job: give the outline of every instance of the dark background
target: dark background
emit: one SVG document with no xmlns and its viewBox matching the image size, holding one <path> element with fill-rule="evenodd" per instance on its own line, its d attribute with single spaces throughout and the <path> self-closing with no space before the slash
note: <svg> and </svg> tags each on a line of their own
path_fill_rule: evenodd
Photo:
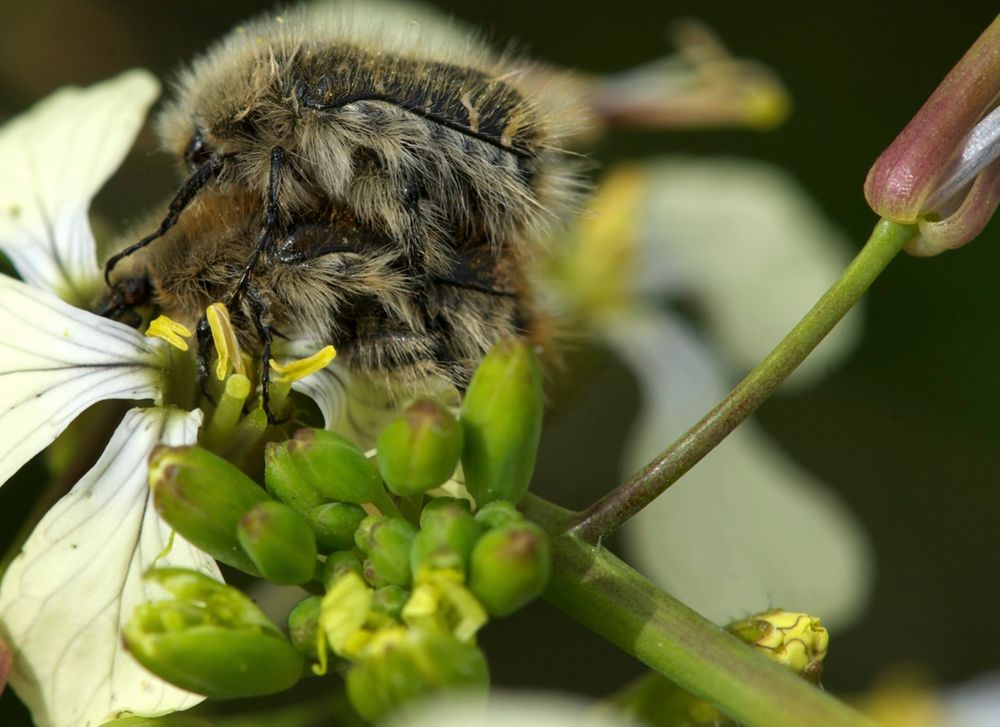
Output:
<svg viewBox="0 0 1000 727">
<path fill-rule="evenodd" d="M 1000 225 L 994 222 L 972 246 L 929 260 L 900 257 L 881 278 L 869 296 L 866 333 L 858 352 L 825 383 L 803 394 L 776 397 L 762 408 L 759 419 L 795 458 L 839 491 L 867 526 L 876 547 L 878 574 L 872 609 L 855 629 L 835 634 L 824 682 L 836 692 L 864 691 L 890 665 L 916 661 L 934 681 L 945 686 L 998 667 L 1000 639 L 991 624 L 999 610 L 1000 414 L 1000 297 L 995 280 L 1000 260 Z M 688 16 L 708 22 L 737 55 L 759 59 L 777 69 L 794 96 L 794 112 L 787 125 L 769 134 L 738 131 L 673 134 L 617 134 L 603 140 L 593 154 L 601 165 L 668 152 L 737 155 L 774 162 L 796 176 L 860 247 L 875 221 L 860 190 L 869 166 L 997 11 L 993 2 L 943 3 L 931 14 L 910 0 L 822 3 L 650 1 L 588 4 L 553 0 L 454 0 L 438 4 L 503 40 L 516 38 L 537 57 L 588 71 L 613 71 L 653 59 L 666 51 L 664 28 L 671 19 Z M 264 2 L 131 2 L 108 0 L 37 0 L 31 4 L 0 1 L 0 120 L 61 85 L 99 81 L 131 66 L 146 66 L 162 78 L 240 19 L 272 5 Z M 508 620 L 491 624 L 482 638 L 499 684 L 540 685 L 600 694 L 616 688 L 641 670 L 637 664 L 541 603 Z M 627 374 L 600 352 L 594 352 L 594 378 L 584 393 L 567 403 L 545 440 L 539 480 L 567 482 L 573 491 L 547 493 L 566 505 L 583 505 L 615 482 L 617 447 L 637 396 Z M 98 198 L 97 209 L 112 220 L 127 220 L 171 192 L 172 178 L 148 128 L 127 165 Z M 0 541 L 8 540 L 35 486 L 22 477 L 0 492 Z M 0 702 L 0 725 L 16 725 L 27 719 L 9 692 Z"/>
</svg>

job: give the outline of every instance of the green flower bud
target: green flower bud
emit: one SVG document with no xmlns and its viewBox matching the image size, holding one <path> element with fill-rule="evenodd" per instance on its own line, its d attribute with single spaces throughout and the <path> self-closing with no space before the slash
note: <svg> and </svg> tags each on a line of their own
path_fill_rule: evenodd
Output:
<svg viewBox="0 0 1000 727">
<path fill-rule="evenodd" d="M 411 570 L 416 580 L 420 580 L 422 572 L 429 569 L 450 569 L 465 574 L 473 547 L 482 530 L 480 525 L 468 510 L 467 502 L 455 500 L 432 508 L 431 506 L 441 500 L 450 500 L 450 498 L 439 498 L 421 512 L 421 528 L 415 538 L 410 554 Z M 466 502 L 464 506 L 459 503 Z"/>
<path fill-rule="evenodd" d="M 174 599 L 143 604 L 137 607 L 123 631 L 126 646 L 135 658 L 154 674 L 183 689 L 220 699 L 256 696 L 282 691 L 294 685 L 303 673 L 303 658 L 267 618 L 245 595 L 198 572 L 182 569 L 166 568 L 152 571 L 145 577 L 173 595 Z"/>
<path fill-rule="evenodd" d="M 417 532 L 417 528 L 403 518 L 382 516 L 368 516 L 355 533 L 355 543 L 367 556 L 374 578 L 370 578 L 366 569 L 366 577 L 373 586 L 394 585 L 405 586 L 411 582 L 410 559 L 410 551 Z"/>
<path fill-rule="evenodd" d="M 510 524 L 523 522 L 525 519 L 522 513 L 512 504 L 502 500 L 498 500 L 485 505 L 476 512 L 475 520 L 488 530 Z"/>
<path fill-rule="evenodd" d="M 375 590 L 373 594 L 372 609 L 377 612 L 398 620 L 403 608 L 410 596 L 410 591 L 395 585 L 388 585 Z"/>
<path fill-rule="evenodd" d="M 819 619 L 804 613 L 790 612 L 780 609 L 774 609 L 750 617 L 730 625 L 727 630 L 741 640 L 757 649 L 776 662 L 783 664 L 808 680 L 818 684 L 829 643 L 829 635 Z"/>
<path fill-rule="evenodd" d="M 308 511 L 325 503 L 327 499 L 322 495 L 302 476 L 297 459 L 293 457 L 289 449 L 289 442 L 271 442 L 265 446 L 265 482 L 267 489 L 271 494 L 303 515 Z"/>
<path fill-rule="evenodd" d="M 394 493 L 402 496 L 419 494 L 442 484 L 452 477 L 462 452 L 462 431 L 454 416 L 439 404 L 431 401 L 418 401 L 406 409 L 404 413 L 387 425 L 379 435 L 377 445 L 379 470 L 389 489 Z"/>
<path fill-rule="evenodd" d="M 448 518 L 457 513 L 471 513 L 471 503 L 467 499 L 445 496 L 441 496 L 429 500 L 420 512 L 420 527 L 425 527 L 431 519 L 437 517 L 442 513 L 448 513 Z"/>
<path fill-rule="evenodd" d="M 328 500 L 358 504 L 373 503 L 381 509 L 388 500 L 377 468 L 354 443 L 342 436 L 333 432 L 315 429 L 303 429 L 296 432 L 294 439 L 284 443 L 298 468 L 299 478 Z M 390 510 L 396 509 L 390 503 Z"/>
<path fill-rule="evenodd" d="M 321 579 L 325 588 L 329 589 L 339 578 L 347 573 L 352 572 L 363 578 L 364 573 L 361 559 L 354 551 L 338 551 L 328 555 L 323 567 Z"/>
<path fill-rule="evenodd" d="M 489 683 L 489 669 L 483 653 L 474 646 L 460 642 L 448 636 L 409 629 L 395 628 L 378 633 L 365 649 L 365 657 L 347 674 L 347 693 L 352 704 L 360 715 L 370 721 L 375 721 L 394 708 L 413 700 L 446 689 L 474 690 L 485 693 Z"/>
<path fill-rule="evenodd" d="M 353 548 L 354 542 L 354 534 L 367 515 L 363 508 L 358 505 L 338 502 L 321 504 L 302 513 L 315 533 L 318 547 L 320 551 L 326 553 Z"/>
<path fill-rule="evenodd" d="M 274 501 L 260 503 L 244 515 L 237 527 L 237 537 L 240 544 L 265 578 L 279 585 L 296 585 L 304 583 L 312 579 L 316 570 L 317 549 L 315 535 L 301 516 L 288 506 Z"/>
<path fill-rule="evenodd" d="M 521 523 L 503 526 L 487 532 L 477 542 L 472 553 L 469 587 L 493 616 L 505 616 L 517 610 L 541 594 L 547 584 L 551 570 L 551 564 L 549 544 L 545 533 L 535 524 L 526 521 Z"/>
<path fill-rule="evenodd" d="M 507 500 L 516 504 L 526 492 L 530 483 L 541 433 L 543 406 L 541 370 L 530 342 L 518 339 L 499 341 L 483 360 L 474 374 L 462 405 L 461 420 L 465 439 L 462 461 L 466 487 L 480 507 L 494 500 Z"/>
<path fill-rule="evenodd" d="M 197 446 L 171 447 L 161 446 L 154 449 L 150 461 L 150 483 L 155 507 L 166 522 L 187 540 L 216 559 L 252 575 L 259 576 L 260 571 L 240 546 L 237 536 L 237 526 L 243 515 L 256 505 L 270 500 L 267 493 L 235 466 L 214 454 Z"/>
<path fill-rule="evenodd" d="M 288 619 L 289 634 L 292 645 L 301 653 L 314 659 L 318 658 L 317 644 L 318 640 L 318 628 L 322 598 L 318 596 L 312 596 L 305 599 L 295 606 L 289 614 Z"/>
</svg>

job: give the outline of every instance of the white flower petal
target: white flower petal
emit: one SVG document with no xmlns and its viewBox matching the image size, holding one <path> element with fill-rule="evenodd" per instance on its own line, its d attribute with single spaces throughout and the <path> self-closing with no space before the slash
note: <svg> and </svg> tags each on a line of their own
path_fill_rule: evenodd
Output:
<svg viewBox="0 0 1000 727">
<path fill-rule="evenodd" d="M 86 217 L 91 199 L 122 162 L 160 89 L 157 80 L 145 70 L 134 70 L 88 88 L 64 88 L 0 128 L 0 157 L 5 165 L 0 180 L 0 250 L 7 254 L 26 282 L 51 291 L 76 304 L 86 304 L 100 278 L 93 235 Z"/>
<path fill-rule="evenodd" d="M 957 686 L 946 690 L 943 697 L 945 715 L 941 722 L 952 727 L 994 727 L 1000 723 L 1000 672 L 992 671 L 979 675 Z"/>
<path fill-rule="evenodd" d="M 11 684 L 31 711 L 38 727 L 96 727 L 124 710 L 151 715 L 189 708 L 203 698 L 178 689 L 149 674 L 125 650 L 119 633 L 137 605 L 150 599 L 141 577 L 167 545 L 171 531 L 154 510 L 148 485 L 148 457 L 155 444 L 193 444 L 202 414 L 162 408 L 129 411 L 96 465 L 47 513 L 10 566 L 0 587 L 0 630 L 15 650 Z M 214 560 L 176 536 L 171 551 L 156 564 L 193 568 L 222 580 Z"/>
<path fill-rule="evenodd" d="M 870 545 L 863 531 L 846 507 L 821 482 L 787 458 L 752 421 L 745 422 L 693 469 L 624 527 L 624 534 L 640 570 L 692 608 L 720 624 L 776 606 L 818 615 L 829 625 L 845 624 L 857 616 L 866 603 L 872 582 Z M 644 407 L 637 422 L 626 461 L 631 473 L 669 445 L 725 394 L 724 379 L 714 360 L 684 325 L 656 312 L 617 321 L 606 333 L 620 356 L 631 365 L 640 382 Z"/>
<path fill-rule="evenodd" d="M 338 433 L 350 439 L 363 449 L 372 447 L 380 431 L 397 412 L 398 408 L 392 406 L 387 394 L 362 377 L 355 376 L 345 367 L 336 361 L 321 370 L 292 384 L 292 389 L 308 396 L 317 404 L 324 418 L 325 428 Z"/>
<path fill-rule="evenodd" d="M 593 705 L 578 698 L 563 694 L 525 691 L 501 691 L 491 692 L 488 703 L 474 697 L 451 694 L 431 698 L 393 713 L 384 723 L 383 727 L 499 727 L 639 727 L 640 723 L 625 715 L 609 710 L 595 710 Z"/>
<path fill-rule="evenodd" d="M 641 227 L 640 261 L 637 267 L 639 290 L 675 294 L 680 279 L 694 297 L 723 353 L 741 369 L 757 364 L 825 291 L 851 259 L 851 245 L 842 233 L 825 219 L 813 201 L 790 176 L 771 166 L 746 161 L 677 159 L 650 165 L 650 190 Z M 856 312 L 848 315 L 793 375 L 789 383 L 806 385 L 825 375 L 830 366 L 850 351 L 860 336 L 861 316 Z"/>
<path fill-rule="evenodd" d="M 110 399 L 148 399 L 157 397 L 162 374 L 158 344 L 125 326 L 70 306 L 51 294 L 0 274 L 0 486 L 27 461 L 53 441 L 79 413 L 95 402 Z"/>
</svg>

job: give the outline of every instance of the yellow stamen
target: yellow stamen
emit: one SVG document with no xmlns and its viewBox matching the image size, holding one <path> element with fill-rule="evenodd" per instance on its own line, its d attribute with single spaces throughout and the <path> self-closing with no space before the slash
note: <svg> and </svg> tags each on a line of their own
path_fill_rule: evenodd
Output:
<svg viewBox="0 0 1000 727">
<path fill-rule="evenodd" d="M 189 347 L 187 341 L 184 339 L 192 336 L 192 332 L 181 324 L 164 315 L 161 315 L 151 322 L 146 330 L 145 335 L 149 337 L 156 337 L 160 338 L 181 351 L 188 351 Z"/>
<path fill-rule="evenodd" d="M 277 375 L 273 380 L 277 382 L 289 383 L 300 380 L 326 367 L 336 357 L 336 351 L 332 345 L 328 345 L 311 356 L 282 365 L 272 358 L 269 364 Z"/>
<path fill-rule="evenodd" d="M 226 377 L 231 361 L 235 372 L 246 375 L 243 364 L 243 360 L 237 337 L 228 311 L 223 303 L 214 303 L 206 308 L 206 316 L 217 354 L 216 375 L 220 381 Z"/>
</svg>

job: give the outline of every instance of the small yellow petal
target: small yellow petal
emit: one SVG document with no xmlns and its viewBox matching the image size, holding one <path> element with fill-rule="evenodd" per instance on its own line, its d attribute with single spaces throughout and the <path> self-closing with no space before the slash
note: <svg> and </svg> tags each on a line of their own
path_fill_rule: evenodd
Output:
<svg viewBox="0 0 1000 727">
<path fill-rule="evenodd" d="M 189 347 L 187 341 L 183 339 L 192 337 L 192 332 L 181 324 L 164 315 L 161 315 L 151 322 L 146 330 L 145 335 L 149 337 L 157 337 L 162 339 L 181 351 L 188 351 Z"/>
<path fill-rule="evenodd" d="M 347 573 L 339 578 L 326 593 L 322 601 L 319 620 L 320 627 L 324 632 L 333 651 L 339 655 L 345 654 L 349 645 L 355 648 L 361 647 L 350 640 L 363 628 L 372 607 L 372 590 L 356 573 Z"/>
<path fill-rule="evenodd" d="M 402 611 L 402 619 L 410 627 L 447 633 L 464 642 L 471 642 L 478 630 L 488 622 L 488 615 L 478 600 L 462 583 L 464 574 L 448 569 L 423 571 Z"/>
<path fill-rule="evenodd" d="M 277 374 L 275 381 L 288 383 L 300 380 L 326 367 L 336 357 L 336 351 L 332 345 L 328 345 L 311 356 L 282 365 L 272 358 L 269 365 Z"/>
<path fill-rule="evenodd" d="M 232 363 L 235 371 L 245 375 L 240 347 L 228 310 L 223 303 L 214 303 L 206 308 L 206 318 L 211 331 L 217 354 L 216 375 L 220 381 L 227 376 L 230 360 Z"/>
</svg>

